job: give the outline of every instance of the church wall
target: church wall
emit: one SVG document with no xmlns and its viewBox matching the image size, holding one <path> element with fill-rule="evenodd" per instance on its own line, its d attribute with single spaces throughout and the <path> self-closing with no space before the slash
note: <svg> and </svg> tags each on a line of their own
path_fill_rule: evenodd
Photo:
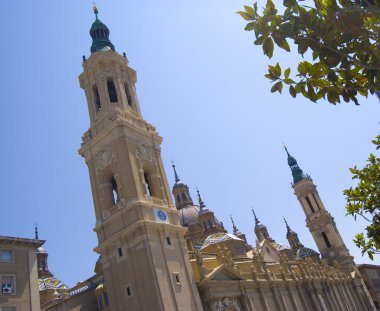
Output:
<svg viewBox="0 0 380 311">
<path fill-rule="evenodd" d="M 98 305 L 96 297 L 94 290 L 90 290 L 80 294 L 70 297 L 61 302 L 46 309 L 43 310 L 45 311 L 98 311 Z"/>
</svg>

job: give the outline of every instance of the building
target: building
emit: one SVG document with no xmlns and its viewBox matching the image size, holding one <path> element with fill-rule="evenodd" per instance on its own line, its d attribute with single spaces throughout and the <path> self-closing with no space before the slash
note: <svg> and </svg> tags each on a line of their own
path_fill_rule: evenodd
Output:
<svg viewBox="0 0 380 311">
<path fill-rule="evenodd" d="M 357 266 L 360 272 L 371 297 L 377 310 L 380 310 L 380 266 L 378 265 L 366 264 L 360 264 Z"/>
<path fill-rule="evenodd" d="M 137 73 L 129 66 L 127 56 L 118 54 L 109 38 L 109 28 L 98 19 L 98 10 L 94 7 L 95 19 L 90 30 L 92 39 L 91 56 L 83 59 L 83 72 L 78 79 L 86 97 L 90 119 L 90 127 L 84 134 L 79 152 L 88 166 L 96 219 L 95 230 L 99 243 L 95 250 L 99 255 L 94 275 L 69 290 L 48 269 L 46 252 L 42 248 L 37 250 L 42 310 L 100 310 L 122 311 L 129 310 L 171 310 L 243 311 L 264 310 L 353 310 L 374 310 L 369 294 L 341 237 L 333 219 L 325 207 L 311 178 L 303 173 L 294 157 L 287 152 L 287 159 L 293 175 L 293 188 L 305 214 L 307 225 L 317 244 L 319 253 L 303 245 L 295 232 L 286 223 L 284 228 L 290 247 L 277 243 L 253 210 L 253 230 L 257 239 L 256 246 L 249 245 L 245 235 L 233 224 L 233 233 L 228 232 L 212 210 L 206 205 L 198 191 L 198 204 L 194 203 L 187 185 L 179 179 L 174 163 L 175 184 L 170 190 L 162 161 L 160 147 L 162 140 L 155 128 L 142 117 L 136 91 Z"/>
<path fill-rule="evenodd" d="M 1 286 L 0 293 L 0 303 L 1 311 L 14 311 L 23 310 L 40 311 L 40 300 L 38 288 L 38 277 L 37 262 L 35 250 L 43 245 L 45 241 L 34 239 L 18 238 L 14 237 L 0 236 L 0 282 Z"/>
</svg>

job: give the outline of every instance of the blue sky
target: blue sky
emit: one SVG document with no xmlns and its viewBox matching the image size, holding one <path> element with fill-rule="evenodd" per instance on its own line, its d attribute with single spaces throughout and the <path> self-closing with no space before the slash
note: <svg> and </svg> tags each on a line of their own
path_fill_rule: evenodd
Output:
<svg viewBox="0 0 380 311">
<path fill-rule="evenodd" d="M 345 201 L 342 190 L 353 184 L 348 168 L 356 164 L 362 166 L 373 148 L 370 142 L 379 132 L 379 101 L 374 97 L 360 99 L 361 107 L 346 103 L 334 106 L 322 101 L 316 104 L 301 98 L 293 99 L 285 89 L 284 95 L 270 94 L 270 82 L 263 77 L 268 64 L 279 63 L 290 66 L 296 64 L 298 55 L 279 52 L 269 61 L 253 43 L 253 33 L 244 31 L 245 22 L 236 13 L 247 1 L 207 0 L 179 1 L 170 0 L 110 1 L 99 0 L 99 18 L 111 29 L 110 37 L 118 52 L 126 52 L 131 67 L 138 71 L 137 91 L 144 118 L 154 125 L 163 137 L 162 154 L 170 185 L 174 183 L 170 160 L 175 160 L 180 178 L 189 185 L 194 199 L 198 187 L 207 206 L 214 211 L 227 229 L 231 230 L 229 215 L 233 215 L 236 224 L 246 235 L 251 244 L 255 243 L 253 217 L 250 210 L 253 206 L 259 218 L 268 228 L 270 234 L 278 243 L 286 243 L 283 215 L 306 246 L 317 249 L 305 224 L 305 217 L 290 185 L 292 180 L 282 143 L 286 143 L 291 154 L 296 157 L 302 169 L 313 178 L 326 207 L 334 217 L 341 234 L 357 263 L 369 262 L 351 242 L 356 232 L 361 231 L 366 223 L 345 216 Z M 95 221 L 87 168 L 84 161 L 78 154 L 82 134 L 87 130 L 89 123 L 86 100 L 78 81 L 83 55 L 89 56 L 91 41 L 89 30 L 94 19 L 91 1 L 68 0 L 64 2 L 43 0 L 33 1 L 0 1 L 2 36 L 0 90 L 2 113 L 0 128 L 2 148 L 0 167 L 0 235 L 33 237 L 34 223 L 39 223 L 40 238 L 47 240 L 45 247 L 49 254 L 49 266 L 55 275 L 70 286 L 91 276 L 97 256 L 92 250 L 97 245 L 96 234 L 92 231 Z"/>
</svg>

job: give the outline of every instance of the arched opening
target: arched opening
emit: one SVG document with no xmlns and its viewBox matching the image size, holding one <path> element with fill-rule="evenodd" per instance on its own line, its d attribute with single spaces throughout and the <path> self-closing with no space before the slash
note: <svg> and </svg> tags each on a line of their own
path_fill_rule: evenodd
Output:
<svg viewBox="0 0 380 311">
<path fill-rule="evenodd" d="M 111 180 L 111 186 L 112 192 L 113 204 L 116 204 L 119 200 L 119 196 L 117 183 L 114 177 L 112 177 Z"/>
<path fill-rule="evenodd" d="M 144 173 L 144 178 L 146 189 L 146 193 L 151 196 L 153 196 L 152 188 L 149 176 L 148 175 L 145 171 Z"/>
<path fill-rule="evenodd" d="M 313 207 L 309 198 L 308 197 L 307 195 L 306 198 L 305 198 L 309 206 L 311 211 L 312 211 L 313 214 L 315 211 Z"/>
<path fill-rule="evenodd" d="M 101 109 L 101 105 L 100 98 L 97 86 L 95 84 L 92 89 L 93 93 L 93 96 L 94 104 L 97 112 L 98 111 Z"/>
<path fill-rule="evenodd" d="M 131 107 L 133 106 L 132 97 L 131 97 L 129 89 L 127 83 L 124 83 L 124 88 L 127 101 L 128 105 Z"/>
<path fill-rule="evenodd" d="M 328 248 L 332 247 L 331 246 L 330 242 L 325 232 L 322 232 L 322 236 L 324 240 L 327 247 Z"/>
<path fill-rule="evenodd" d="M 177 194 L 176 198 L 178 203 L 182 202 L 181 201 L 181 198 L 179 194 Z"/>
<path fill-rule="evenodd" d="M 109 98 L 111 103 L 116 102 L 118 102 L 117 94 L 115 85 L 112 79 L 107 81 L 107 86 Z"/>
<path fill-rule="evenodd" d="M 185 201 L 187 200 L 187 197 L 185 193 L 182 193 L 182 200 Z"/>
</svg>

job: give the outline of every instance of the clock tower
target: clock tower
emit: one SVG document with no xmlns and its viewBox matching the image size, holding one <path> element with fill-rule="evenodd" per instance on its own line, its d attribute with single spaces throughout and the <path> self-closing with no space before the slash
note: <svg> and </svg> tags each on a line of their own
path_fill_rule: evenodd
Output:
<svg viewBox="0 0 380 311">
<path fill-rule="evenodd" d="M 95 6 L 94 10 L 96 18 L 90 30 L 92 39 L 91 56 L 83 61 L 83 72 L 79 78 L 81 88 L 85 90 L 90 118 L 90 128 L 83 136 L 79 152 L 84 158 L 89 170 L 96 220 L 95 231 L 98 238 L 98 245 L 95 249 L 101 256 L 105 281 L 111 311 L 140 310 L 144 311 L 157 310 L 203 310 L 190 265 L 184 236 L 186 229 L 180 225 L 178 213 L 173 204 L 161 157 L 161 138 L 153 126 L 143 119 L 136 93 L 136 73 L 129 65 L 126 56 L 117 53 L 109 38 L 109 28 L 98 19 L 98 12 Z"/>
</svg>

